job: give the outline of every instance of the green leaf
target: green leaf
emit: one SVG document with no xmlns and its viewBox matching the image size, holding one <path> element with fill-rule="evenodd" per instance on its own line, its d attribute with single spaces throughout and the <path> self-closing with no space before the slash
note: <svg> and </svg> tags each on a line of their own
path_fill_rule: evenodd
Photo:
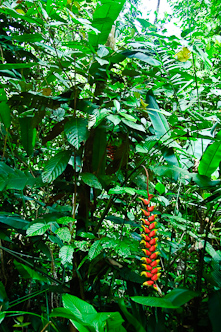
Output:
<svg viewBox="0 0 221 332">
<path fill-rule="evenodd" d="M 50 159 L 46 165 L 42 174 L 42 178 L 43 182 L 51 182 L 56 179 L 59 175 L 61 175 L 66 168 L 72 154 L 72 152 L 68 150 L 66 151 L 62 151 L 58 152 L 55 156 Z"/>
<path fill-rule="evenodd" d="M 35 34 L 30 34 L 16 35 L 12 35 L 12 39 L 20 42 L 27 42 L 29 43 L 38 42 L 44 39 L 44 38 L 43 34 L 37 33 L 33 33 Z"/>
<path fill-rule="evenodd" d="M 58 225 L 59 224 L 68 225 L 71 223 L 71 224 L 74 223 L 75 223 L 76 219 L 75 219 L 71 217 L 65 216 L 66 217 L 62 217 L 57 220 Z"/>
<path fill-rule="evenodd" d="M 101 183 L 100 183 L 95 175 L 90 173 L 82 173 L 81 175 L 82 181 L 86 184 L 91 187 L 95 187 L 94 188 L 102 190 L 102 186 Z"/>
<path fill-rule="evenodd" d="M 104 45 L 106 42 L 110 33 L 112 26 L 117 18 L 124 5 L 125 1 L 126 0 L 111 1 L 105 0 L 101 0 L 98 4 L 94 12 L 93 17 L 92 26 L 101 32 L 97 35 L 90 33 L 89 34 L 89 42 L 94 49 L 97 49 L 98 45 Z"/>
<path fill-rule="evenodd" d="M 40 223 L 34 223 L 36 224 L 32 224 L 27 230 L 27 236 L 33 236 L 42 235 L 50 228 L 50 224 Z"/>
<path fill-rule="evenodd" d="M 103 249 L 101 244 L 101 240 L 98 240 L 94 242 L 90 248 L 88 254 L 89 259 L 91 260 L 95 258 L 96 256 L 100 254 L 100 253 Z"/>
<path fill-rule="evenodd" d="M 1 310 L 7 310 L 9 306 L 9 301 L 6 293 L 5 288 L 2 282 L 0 280 L 0 304 Z M 1 322 L 1 318 L 3 321 L 4 317 L 1 317 L 0 320 Z"/>
<path fill-rule="evenodd" d="M 127 305 L 126 307 L 125 302 L 123 298 L 119 298 L 118 303 L 121 310 L 129 323 L 133 325 L 136 331 L 137 332 L 143 332 L 147 331 L 145 329 L 137 319 L 127 310 Z"/>
<path fill-rule="evenodd" d="M 30 68 L 34 66 L 38 65 L 38 63 L 8 63 L 6 64 L 0 64 L 0 70 L 13 69 L 28 68 Z"/>
<path fill-rule="evenodd" d="M 134 301 L 143 305 L 165 308 L 169 308 L 173 309 L 178 308 L 195 297 L 199 295 L 199 294 L 193 291 L 191 291 L 187 289 L 177 288 L 168 293 L 167 295 L 162 298 L 153 297 L 149 297 L 135 296 L 131 298 Z"/>
<path fill-rule="evenodd" d="M 136 192 L 136 190 L 130 187 L 124 187 L 116 186 L 115 188 L 111 188 L 108 192 L 108 194 L 122 194 L 126 193 L 132 195 L 134 195 Z"/>
<path fill-rule="evenodd" d="M 86 141 L 88 137 L 87 120 L 82 118 L 77 118 L 72 120 L 71 120 L 65 124 L 64 131 L 67 137 L 68 142 L 72 144 L 76 149 L 79 149 L 81 145 L 81 143 Z"/>
<path fill-rule="evenodd" d="M 186 289 L 181 288 L 177 288 L 175 289 L 174 289 L 165 296 L 164 299 L 169 300 L 174 306 L 178 306 L 179 307 L 188 302 L 193 298 L 198 296 L 200 295 L 196 292 Z"/>
<path fill-rule="evenodd" d="M 204 175 L 210 177 L 213 172 L 217 169 L 221 160 L 221 131 L 219 131 L 215 137 L 216 141 L 212 144 L 208 146 L 201 159 L 198 169 L 198 171 L 200 175 Z"/>
<path fill-rule="evenodd" d="M 141 52 L 136 52 L 127 50 L 127 51 L 122 52 L 124 55 L 130 58 L 135 58 L 145 62 L 152 66 L 159 66 L 161 65 L 160 61 L 157 60 L 152 57 L 145 54 Z"/>
<path fill-rule="evenodd" d="M 161 183 L 157 183 L 155 187 L 156 190 L 162 195 L 164 192 L 165 194 L 165 186 Z"/>
<path fill-rule="evenodd" d="M 71 240 L 71 234 L 68 228 L 67 227 L 63 227 L 58 229 L 57 229 L 55 233 L 60 237 L 62 241 L 66 242 L 70 242 Z"/>
<path fill-rule="evenodd" d="M 11 120 L 10 109 L 7 103 L 7 97 L 5 92 L 3 88 L 0 88 L 0 121 L 1 119 L 3 123 L 6 128 L 9 128 L 11 123 Z"/>
<path fill-rule="evenodd" d="M 36 134 L 36 130 L 33 126 L 33 116 L 29 116 L 27 117 L 19 118 L 20 127 L 21 131 L 21 141 L 24 148 L 28 156 L 29 156 L 32 154 L 35 143 Z"/>
<path fill-rule="evenodd" d="M 145 132 L 146 131 L 143 125 L 137 124 L 133 122 L 123 118 L 121 119 L 124 124 L 133 129 L 136 130 L 143 132 Z"/>
<path fill-rule="evenodd" d="M 61 258 L 61 262 L 64 266 L 65 263 L 72 263 L 74 249 L 73 246 L 69 245 L 64 245 L 64 246 L 60 248 L 59 255 L 59 257 Z"/>
<path fill-rule="evenodd" d="M 13 214 L 6 212 L 0 212 L 0 223 L 6 224 L 7 225 L 13 228 L 18 229 L 26 229 L 29 224 L 29 222 L 23 219 L 18 215 L 17 214 Z"/>
<path fill-rule="evenodd" d="M 139 296 L 135 296 L 130 298 L 137 303 L 148 306 L 157 307 L 165 308 L 169 308 L 173 309 L 178 308 L 178 306 L 174 306 L 170 301 L 163 298 L 151 297 Z"/>
<path fill-rule="evenodd" d="M 149 115 L 155 131 L 158 138 L 162 139 L 163 141 L 169 138 L 169 134 L 168 133 L 170 129 L 169 125 L 164 115 L 163 114 L 158 112 L 160 110 L 156 101 L 152 93 L 150 92 L 148 92 L 146 96 L 146 103 L 148 104 L 147 109 Z"/>
<path fill-rule="evenodd" d="M 18 270 L 22 277 L 26 279 L 32 279 L 45 282 L 48 283 L 48 279 L 40 274 L 41 273 L 37 272 L 29 267 L 14 260 L 13 263 L 14 261 L 15 266 Z"/>
<path fill-rule="evenodd" d="M 221 308 L 221 290 L 218 290 L 210 295 L 209 298 L 208 304 L 209 312 L 209 316 L 212 327 L 213 332 L 220 332 L 220 326 Z"/>
</svg>

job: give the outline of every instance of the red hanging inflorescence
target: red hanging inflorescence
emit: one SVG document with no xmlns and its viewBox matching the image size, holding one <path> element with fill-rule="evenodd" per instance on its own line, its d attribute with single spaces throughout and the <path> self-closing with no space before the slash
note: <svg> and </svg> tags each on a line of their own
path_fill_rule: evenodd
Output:
<svg viewBox="0 0 221 332">
<path fill-rule="evenodd" d="M 148 185 L 149 177 L 147 169 L 143 166 L 146 172 L 147 178 L 147 191 L 148 199 L 146 199 L 139 197 L 143 202 L 145 206 L 145 209 L 141 209 L 144 215 L 145 219 L 141 217 L 142 225 L 142 231 L 141 235 L 143 239 L 142 239 L 140 243 L 143 247 L 142 251 L 144 252 L 145 256 L 140 258 L 143 262 L 142 267 L 146 270 L 141 272 L 141 275 L 146 277 L 148 279 L 142 285 L 149 286 L 153 286 L 156 290 L 158 289 L 155 283 L 161 275 L 159 272 L 161 268 L 157 266 L 159 262 L 157 258 L 159 253 L 160 252 L 156 251 L 157 245 L 156 228 L 155 230 L 156 224 L 155 219 L 157 215 L 155 214 L 151 214 L 154 210 L 154 206 L 150 206 L 150 202 L 154 195 L 149 194 L 149 189 Z"/>
</svg>

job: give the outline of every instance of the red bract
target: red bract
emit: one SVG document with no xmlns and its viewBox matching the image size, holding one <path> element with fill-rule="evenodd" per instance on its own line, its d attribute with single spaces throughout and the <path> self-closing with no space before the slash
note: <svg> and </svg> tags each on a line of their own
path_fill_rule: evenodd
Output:
<svg viewBox="0 0 221 332">
<path fill-rule="evenodd" d="M 154 281 L 158 280 L 159 276 L 160 278 L 161 273 L 158 273 L 156 274 L 150 278 L 152 279 L 150 280 Z"/>
<path fill-rule="evenodd" d="M 150 201 L 149 199 L 147 200 L 140 197 L 137 197 L 141 200 L 142 200 L 145 205 L 149 205 Z"/>
<path fill-rule="evenodd" d="M 151 245 L 147 242 L 143 240 L 139 243 L 142 244 L 144 244 L 146 248 L 151 248 Z"/>
<path fill-rule="evenodd" d="M 151 222 L 155 220 L 156 215 L 152 215 L 148 218 L 148 222 L 149 220 Z M 141 218 L 141 220 L 142 220 L 142 219 Z"/>
<path fill-rule="evenodd" d="M 150 280 L 147 281 L 142 284 L 145 286 L 152 286 L 154 283 L 154 281 Z"/>
<path fill-rule="evenodd" d="M 148 230 L 151 230 L 155 228 L 157 223 L 155 222 L 154 222 L 150 224 L 148 228 L 150 229 Z"/>
<path fill-rule="evenodd" d="M 150 265 L 142 264 L 142 266 L 146 269 L 144 270 L 151 271 L 152 269 L 152 267 Z M 142 273 L 144 273 L 143 271 Z"/>
<path fill-rule="evenodd" d="M 156 259 L 158 257 L 159 253 L 160 252 L 156 252 L 150 255 L 150 259 Z"/>
<path fill-rule="evenodd" d="M 159 272 L 161 268 L 159 267 L 157 268 L 155 268 L 151 270 L 151 273 L 154 274 L 158 273 L 158 270 Z M 142 263 L 142 265 L 143 265 L 143 264 Z"/>
<path fill-rule="evenodd" d="M 151 238 L 144 234 L 141 234 L 141 235 L 145 241 L 150 241 L 151 239 Z"/>
<path fill-rule="evenodd" d="M 150 264 L 153 268 L 152 261 L 150 258 L 146 257 L 141 257 L 141 260 L 148 264 Z"/>
<path fill-rule="evenodd" d="M 156 235 L 156 230 L 152 230 L 154 231 L 149 232 L 151 231 L 147 232 L 149 233 L 149 237 L 152 237 Z M 148 230 L 149 230 L 149 229 L 148 228 Z"/>
<path fill-rule="evenodd" d="M 150 232 L 149 228 L 142 225 L 142 227 L 145 233 L 150 233 Z"/>
<path fill-rule="evenodd" d="M 155 206 L 151 206 L 147 208 L 148 212 L 152 212 L 154 210 Z"/>
<path fill-rule="evenodd" d="M 141 218 L 141 219 L 144 223 L 145 225 L 149 226 L 150 224 L 150 222 L 148 221 L 150 217 L 149 216 L 148 220 Z"/>
<path fill-rule="evenodd" d="M 149 244 L 151 245 L 155 245 L 157 242 L 158 238 L 154 238 L 150 240 Z"/>
<path fill-rule="evenodd" d="M 146 256 L 150 256 L 151 254 L 151 252 L 150 251 L 146 249 L 142 249 L 142 250 L 145 254 Z"/>
<path fill-rule="evenodd" d="M 150 212 L 145 211 L 147 210 L 142 209 L 141 210 L 144 214 L 146 216 L 150 216 Z M 148 207 L 148 209 L 149 209 L 149 208 Z"/>
<path fill-rule="evenodd" d="M 158 264 L 160 260 L 156 260 L 152 262 L 149 264 L 153 267 L 156 267 Z M 151 260 L 150 258 L 149 260 Z"/>
<path fill-rule="evenodd" d="M 158 245 L 153 245 L 155 246 L 152 246 L 149 248 L 150 252 L 154 252 L 156 250 L 156 246 Z"/>
</svg>

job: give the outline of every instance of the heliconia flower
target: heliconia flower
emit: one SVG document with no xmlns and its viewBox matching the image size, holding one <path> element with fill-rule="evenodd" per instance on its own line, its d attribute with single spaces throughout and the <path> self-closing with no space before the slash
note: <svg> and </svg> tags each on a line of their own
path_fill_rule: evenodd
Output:
<svg viewBox="0 0 221 332">
<path fill-rule="evenodd" d="M 156 250 L 157 244 L 152 246 L 148 249 L 150 250 L 148 251 L 153 252 Z"/>
<path fill-rule="evenodd" d="M 160 278 L 161 273 L 159 273 L 155 274 L 155 275 L 151 277 L 151 280 L 155 281 L 158 280 L 159 276 Z"/>
<path fill-rule="evenodd" d="M 142 200 L 145 205 L 149 205 L 150 201 L 149 199 L 147 200 L 140 197 L 137 197 L 141 200 Z"/>
<path fill-rule="evenodd" d="M 150 240 L 149 244 L 151 245 L 155 245 L 157 242 L 158 238 L 154 238 Z M 149 238 L 149 237 L 148 236 L 148 238 Z"/>
<path fill-rule="evenodd" d="M 142 284 L 145 286 L 152 286 L 154 283 L 154 281 L 150 280 L 147 281 Z"/>
<path fill-rule="evenodd" d="M 142 218 L 141 219 L 145 225 L 149 226 L 150 224 L 151 223 L 147 220 Z M 148 220 L 150 218 L 149 216 Z"/>
<path fill-rule="evenodd" d="M 142 277 L 143 275 L 148 278 L 152 278 L 153 276 L 154 275 L 149 272 L 143 271 L 142 270 L 141 275 Z"/>
<path fill-rule="evenodd" d="M 140 210 L 144 213 L 145 216 L 150 216 L 150 212 L 147 211 L 143 209 Z M 148 209 L 149 209 L 149 208 L 148 207 Z"/>
<path fill-rule="evenodd" d="M 150 232 L 150 230 L 148 229 L 149 232 L 145 232 L 148 233 L 149 233 L 149 237 L 152 237 L 156 235 L 156 230 L 154 230 Z"/>
<path fill-rule="evenodd" d="M 156 219 L 154 218 L 158 215 L 151 215 L 148 219 L 148 221 L 152 222 L 153 221 Z M 142 220 L 142 219 L 141 218 L 141 220 Z"/>
<path fill-rule="evenodd" d="M 146 256 L 150 256 L 151 254 L 151 252 L 150 251 L 146 249 L 142 249 L 142 250 L 145 254 Z"/>
<path fill-rule="evenodd" d="M 156 253 L 152 253 L 150 256 L 150 259 L 156 259 L 158 257 L 159 253 L 160 252 L 154 252 Z"/>
<path fill-rule="evenodd" d="M 144 234 L 141 234 L 141 235 L 145 241 L 150 241 L 151 239 L 151 238 Z"/>
<path fill-rule="evenodd" d="M 153 267 L 156 267 L 160 261 L 161 260 L 156 260 L 152 262 L 149 264 Z M 150 258 L 147 259 L 150 260 Z M 148 261 L 148 263 L 149 263 L 149 262 Z"/>
<path fill-rule="evenodd" d="M 152 267 L 150 265 L 142 264 L 142 266 L 146 269 L 144 270 L 151 271 L 152 269 Z M 143 271 L 142 273 L 144 273 Z M 142 275 L 142 274 L 141 273 L 141 275 Z"/>
<path fill-rule="evenodd" d="M 150 258 L 146 257 L 141 257 L 141 260 L 148 264 L 149 264 L 153 267 L 152 262 L 152 260 Z M 152 264 L 150 264 L 150 263 L 151 263 Z"/>
<path fill-rule="evenodd" d="M 151 270 L 151 273 L 154 274 L 158 273 L 161 269 L 160 267 L 156 268 L 155 268 Z M 144 265 L 143 263 L 142 265 Z M 149 269 L 148 268 L 148 270 L 149 270 Z"/>
<path fill-rule="evenodd" d="M 152 212 L 154 210 L 155 206 L 151 206 L 147 208 L 148 212 Z"/>
<path fill-rule="evenodd" d="M 144 244 L 146 248 L 151 248 L 151 245 L 147 242 L 143 240 L 139 243 L 142 244 Z"/>
<path fill-rule="evenodd" d="M 150 224 L 148 228 L 150 229 L 148 230 L 151 230 L 155 228 L 157 223 L 155 222 L 154 222 Z"/>
<path fill-rule="evenodd" d="M 158 288 L 156 284 L 155 285 L 154 283 L 153 288 L 158 291 Z"/>
<path fill-rule="evenodd" d="M 141 226 L 143 229 L 145 233 L 150 233 L 150 232 L 149 228 L 144 226 L 145 225 L 141 225 Z"/>
</svg>

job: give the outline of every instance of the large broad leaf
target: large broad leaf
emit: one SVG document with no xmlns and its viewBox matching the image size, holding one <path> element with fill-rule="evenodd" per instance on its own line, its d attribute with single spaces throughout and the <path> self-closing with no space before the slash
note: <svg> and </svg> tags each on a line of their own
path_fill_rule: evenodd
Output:
<svg viewBox="0 0 221 332">
<path fill-rule="evenodd" d="M 64 294 L 62 297 L 63 306 L 71 311 L 74 316 L 81 321 L 86 321 L 87 323 L 87 316 L 89 316 L 91 314 L 97 314 L 97 312 L 92 305 L 91 305 L 75 296 L 67 294 Z"/>
<path fill-rule="evenodd" d="M 38 223 L 34 223 L 36 224 L 32 224 L 27 230 L 27 236 L 33 236 L 42 235 L 50 228 L 50 224 Z"/>
<path fill-rule="evenodd" d="M 161 112 L 157 103 L 154 96 L 153 96 L 152 92 L 148 92 L 146 96 L 146 103 L 148 104 L 147 109 L 149 115 L 155 131 L 158 138 L 159 138 L 164 141 L 168 139 L 170 137 L 169 132 L 170 128 L 168 123 L 165 117 Z"/>
<path fill-rule="evenodd" d="M 198 293 L 185 289 L 178 288 L 173 290 L 165 296 L 163 298 L 153 297 L 148 296 L 148 297 L 139 296 L 135 296 L 131 298 L 134 301 L 140 304 L 154 307 L 169 308 L 178 308 L 193 298 L 199 295 Z"/>
<path fill-rule="evenodd" d="M 124 315 L 127 319 L 128 322 L 133 325 L 136 331 L 137 332 L 144 332 L 146 331 L 139 321 L 127 310 L 127 307 L 125 303 L 123 298 L 120 298 L 118 302 L 119 306 L 122 311 Z"/>
<path fill-rule="evenodd" d="M 88 136 L 87 121 L 86 119 L 81 118 L 78 118 L 71 120 L 65 124 L 65 126 L 64 131 L 67 137 L 67 140 L 77 149 L 79 149 L 81 145 L 82 142 L 85 142 Z"/>
<path fill-rule="evenodd" d="M 14 260 L 14 263 L 19 272 L 23 278 L 28 279 L 32 279 L 40 281 L 47 282 L 48 284 L 48 279 L 40 274 L 41 273 L 37 272 L 29 267 Z"/>
<path fill-rule="evenodd" d="M 13 214 L 6 212 L 0 212 L 0 223 L 2 223 L 16 229 L 26 229 L 29 224 L 29 222 L 23 219 L 18 215 L 17 214 Z"/>
<path fill-rule="evenodd" d="M 146 53 L 132 51 L 128 50 L 124 51 L 121 53 L 127 57 L 131 58 L 135 58 L 143 61 L 149 64 L 149 65 L 156 66 L 160 66 L 161 64 L 158 60 L 154 59 L 154 57 L 144 54 Z"/>
<path fill-rule="evenodd" d="M 3 88 L 0 88 L 0 119 L 4 124 L 6 128 L 8 128 L 10 127 L 11 119 L 10 113 L 10 109 L 7 103 L 7 99 L 6 94 Z"/>
<path fill-rule="evenodd" d="M 24 63 L 14 63 L 0 64 L 0 70 L 13 69 L 28 68 L 30 68 L 34 66 L 38 65 L 38 63 L 26 63 L 22 62 Z"/>
<path fill-rule="evenodd" d="M 53 157 L 49 160 L 45 167 L 43 172 L 42 177 L 43 182 L 50 182 L 54 180 L 60 175 L 62 174 L 62 173 L 65 169 L 70 159 L 72 152 L 70 151 L 62 151 L 60 152 L 59 152 Z"/>
<path fill-rule="evenodd" d="M 210 295 L 208 304 L 209 310 L 209 317 L 212 325 L 213 331 L 214 332 L 220 332 L 220 326 L 221 308 L 221 290 L 219 290 Z"/>
<path fill-rule="evenodd" d="M 26 116 L 28 117 L 19 118 L 20 127 L 21 131 L 21 141 L 23 146 L 25 150 L 29 157 L 32 154 L 35 143 L 36 134 L 36 130 L 33 126 L 33 116 Z"/>
<path fill-rule="evenodd" d="M 209 145 L 203 155 L 198 168 L 198 171 L 200 175 L 205 175 L 209 177 L 210 177 L 213 172 L 217 169 L 221 160 L 221 131 L 219 131 L 216 136 L 216 140 L 213 144 Z"/>
<path fill-rule="evenodd" d="M 81 177 L 83 182 L 89 186 L 94 188 L 102 190 L 102 187 L 101 183 L 100 183 L 95 175 L 90 173 L 82 173 Z"/>
<path fill-rule="evenodd" d="M 89 42 L 95 50 L 96 48 L 97 50 L 98 45 L 104 45 L 106 42 L 111 30 L 112 26 L 117 18 L 124 5 L 125 1 L 126 0 L 117 0 L 119 1 L 111 0 L 101 0 L 98 4 L 93 15 L 93 19 L 92 24 L 93 27 L 100 31 L 98 35 L 90 33 L 89 36 Z"/>
<path fill-rule="evenodd" d="M 88 253 L 88 256 L 90 260 L 94 259 L 96 256 L 100 254 L 100 253 L 103 249 L 101 242 L 101 240 L 98 240 L 94 242 L 91 247 Z"/>
</svg>

